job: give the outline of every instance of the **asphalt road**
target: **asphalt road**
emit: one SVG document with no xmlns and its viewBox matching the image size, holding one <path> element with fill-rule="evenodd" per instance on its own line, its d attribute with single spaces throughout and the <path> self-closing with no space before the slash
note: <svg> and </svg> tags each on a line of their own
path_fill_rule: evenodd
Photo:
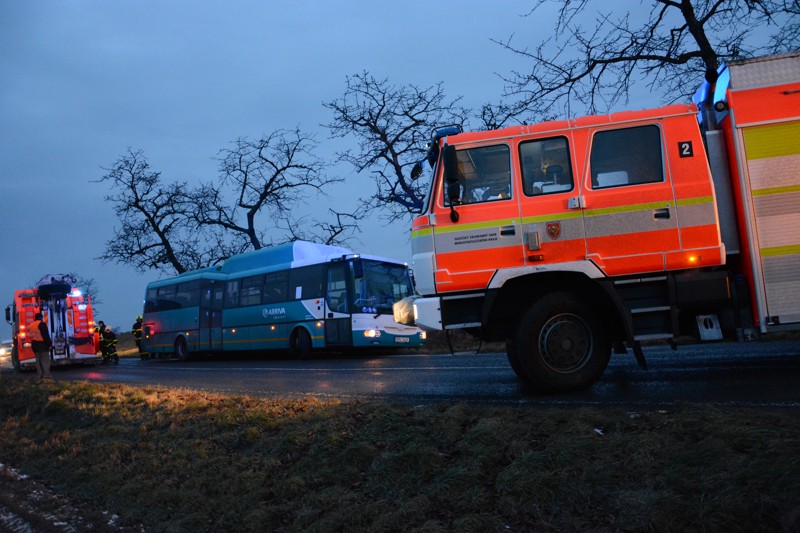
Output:
<svg viewBox="0 0 800 533">
<path fill-rule="evenodd" d="M 189 388 L 229 394 L 376 400 L 403 403 L 467 402 L 524 405 L 582 405 L 651 408 L 692 404 L 800 408 L 800 340 L 767 342 L 727 343 L 682 346 L 675 352 L 666 346 L 644 347 L 649 370 L 640 369 L 632 356 L 614 356 L 600 381 L 585 392 L 553 396 L 537 394 L 522 387 L 503 353 L 466 353 L 434 355 L 402 355 L 323 358 L 301 361 L 267 356 L 229 359 L 211 358 L 195 361 L 123 359 L 120 365 L 58 368 L 53 372 L 56 379 Z M 3 376 L 14 372 L 5 364 Z"/>
</svg>

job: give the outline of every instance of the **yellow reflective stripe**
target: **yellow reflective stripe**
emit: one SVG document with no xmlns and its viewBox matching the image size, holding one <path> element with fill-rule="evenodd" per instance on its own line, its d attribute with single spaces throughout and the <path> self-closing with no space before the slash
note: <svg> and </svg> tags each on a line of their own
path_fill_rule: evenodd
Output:
<svg viewBox="0 0 800 533">
<path fill-rule="evenodd" d="M 496 220 L 476 223 L 468 224 L 456 224 L 452 226 L 443 226 L 441 227 L 437 226 L 437 233 L 457 232 L 461 231 L 482 229 L 500 226 L 512 225 L 517 221 L 514 219 L 506 219 L 504 220 Z"/>
<path fill-rule="evenodd" d="M 800 122 L 751 127 L 743 129 L 747 159 L 751 160 L 800 154 L 800 145 L 797 141 L 800 136 Z"/>
<path fill-rule="evenodd" d="M 766 188 L 752 191 L 753 196 L 765 196 L 778 194 L 793 193 L 800 192 L 800 185 L 789 186 L 768 188 Z"/>
<path fill-rule="evenodd" d="M 760 251 L 762 257 L 771 257 L 791 255 L 795 255 L 800 254 L 800 245 L 788 245 L 784 246 L 780 246 L 761 248 Z"/>
<path fill-rule="evenodd" d="M 619 206 L 615 207 L 595 209 L 587 209 L 585 212 L 585 216 L 589 217 L 631 212 L 657 209 L 670 206 L 673 202 L 668 200 L 668 201 L 655 202 L 643 204 L 636 204 Z"/>
<path fill-rule="evenodd" d="M 713 202 L 713 196 L 702 196 L 704 197 L 699 197 L 679 199 L 677 202 L 678 207 L 683 207 L 691 205 L 698 205 L 705 204 Z"/>
<path fill-rule="evenodd" d="M 573 210 L 573 211 L 553 213 L 545 215 L 542 215 L 527 217 L 522 218 L 522 224 L 529 224 L 546 222 L 557 221 L 561 221 L 575 219 L 580 219 L 583 215 L 580 210 Z"/>
<path fill-rule="evenodd" d="M 432 228 L 424 228 L 426 229 L 414 230 L 413 230 L 411 234 L 412 238 L 419 237 L 428 236 L 433 234 L 433 232 Z"/>
</svg>

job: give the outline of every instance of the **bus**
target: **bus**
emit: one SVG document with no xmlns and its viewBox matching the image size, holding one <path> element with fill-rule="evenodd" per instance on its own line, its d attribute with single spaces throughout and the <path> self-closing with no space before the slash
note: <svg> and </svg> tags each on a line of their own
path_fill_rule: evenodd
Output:
<svg viewBox="0 0 800 533">
<path fill-rule="evenodd" d="M 369 348 L 414 348 L 424 343 L 426 334 L 417 327 L 399 324 L 394 320 L 393 303 L 413 294 L 413 282 L 407 265 L 392 259 L 357 254 L 345 248 L 301 241 L 285 244 L 235 255 L 218 265 L 149 283 L 146 289 L 143 317 L 142 351 L 153 357 L 171 357 L 187 360 L 198 354 L 243 351 L 287 350 L 295 358 L 309 358 L 314 352 Z"/>
</svg>

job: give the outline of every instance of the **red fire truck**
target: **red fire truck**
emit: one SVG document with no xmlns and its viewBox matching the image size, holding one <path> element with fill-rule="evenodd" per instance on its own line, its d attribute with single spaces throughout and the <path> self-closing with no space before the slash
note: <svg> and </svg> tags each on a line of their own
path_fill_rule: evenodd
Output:
<svg viewBox="0 0 800 533">
<path fill-rule="evenodd" d="M 41 312 L 48 327 L 53 345 L 51 352 L 52 364 L 57 365 L 76 363 L 96 363 L 102 361 L 98 354 L 98 339 L 94 329 L 93 313 L 89 296 L 84 298 L 80 291 L 73 287 L 74 281 L 70 276 L 58 275 L 44 277 L 34 288 L 15 291 L 13 304 L 6 308 L 6 321 L 12 326 L 13 342 L 11 357 L 12 365 L 18 372 L 35 366 L 35 356 L 27 337 L 27 327 L 34 319 L 36 313 Z"/>
<path fill-rule="evenodd" d="M 585 389 L 601 376 L 612 353 L 632 352 L 645 367 L 642 342 L 693 334 L 705 340 L 735 337 L 745 341 L 770 332 L 800 327 L 800 52 L 733 62 L 722 68 L 716 85 L 705 84 L 692 104 L 509 127 L 495 131 L 463 132 L 456 126 L 436 130 L 426 161 L 435 169 L 425 211 L 412 222 L 413 268 L 420 297 L 414 301 L 415 324 L 426 330 L 466 329 L 485 340 L 506 341 L 509 362 L 520 378 L 540 390 L 554 392 Z M 411 174 L 420 175 L 421 164 Z"/>
</svg>

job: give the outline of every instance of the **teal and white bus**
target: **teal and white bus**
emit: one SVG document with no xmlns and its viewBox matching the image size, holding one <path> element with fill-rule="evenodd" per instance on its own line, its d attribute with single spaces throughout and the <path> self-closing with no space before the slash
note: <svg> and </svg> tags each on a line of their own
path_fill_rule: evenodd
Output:
<svg viewBox="0 0 800 533">
<path fill-rule="evenodd" d="M 184 361 L 196 354 L 241 351 L 288 350 L 294 357 L 307 358 L 314 352 L 374 347 L 393 348 L 421 346 L 426 334 L 417 328 L 395 323 L 392 306 L 395 302 L 413 294 L 413 284 L 408 266 L 392 259 L 357 254 L 344 248 L 301 241 L 234 255 L 219 265 L 152 282 L 147 286 L 144 305 L 142 350 L 154 357 L 173 356 Z"/>
</svg>

